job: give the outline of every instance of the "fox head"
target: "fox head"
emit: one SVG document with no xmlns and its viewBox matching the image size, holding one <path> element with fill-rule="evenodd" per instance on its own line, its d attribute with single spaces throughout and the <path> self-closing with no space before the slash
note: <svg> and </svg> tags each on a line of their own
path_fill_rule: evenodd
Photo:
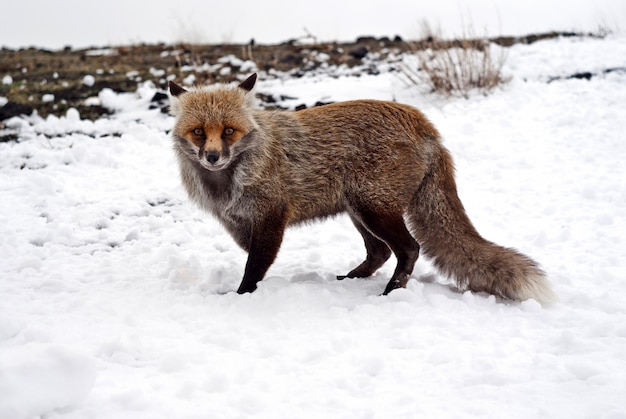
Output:
<svg viewBox="0 0 626 419">
<path fill-rule="evenodd" d="M 254 132 L 258 127 L 252 115 L 255 108 L 254 96 L 251 92 L 258 76 L 254 73 L 239 85 L 216 84 L 211 86 L 191 88 L 187 90 L 170 80 L 169 84 L 171 113 L 176 119 L 173 136 L 181 150 L 190 158 L 196 160 L 206 169 L 212 171 L 222 170 L 230 165 L 240 153 L 246 150 L 253 142 Z"/>
</svg>

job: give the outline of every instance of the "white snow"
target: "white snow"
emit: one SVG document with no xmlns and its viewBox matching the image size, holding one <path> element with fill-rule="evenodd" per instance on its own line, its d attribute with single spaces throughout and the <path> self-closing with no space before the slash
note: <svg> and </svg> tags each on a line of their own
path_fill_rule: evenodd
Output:
<svg viewBox="0 0 626 419">
<path fill-rule="evenodd" d="M 190 204 L 181 187 L 167 132 L 173 119 L 147 107 L 155 87 L 144 83 L 135 95 L 102 90 L 99 100 L 116 114 L 94 122 L 82 120 L 75 109 L 62 118 L 33 116 L 5 121 L 6 128 L 19 132 L 19 141 L 0 143 L 0 412 L 2 418 L 355 418 L 624 418 L 626 386 L 626 185 L 626 72 L 615 71 L 586 80 L 562 79 L 547 83 L 551 77 L 626 65 L 626 37 L 615 36 L 604 39 L 560 39 L 510 48 L 506 68 L 513 81 L 491 95 L 447 100 L 406 87 L 395 73 L 358 77 L 310 77 L 259 81 L 259 92 L 299 98 L 283 102 L 287 105 L 359 98 L 394 99 L 420 107 L 440 130 L 455 159 L 460 195 L 473 222 L 487 239 L 516 248 L 541 262 L 561 302 L 545 309 L 533 300 L 517 303 L 456 290 L 421 258 L 406 289 L 379 296 L 395 266 L 392 259 L 371 279 L 335 281 L 365 257 L 361 239 L 346 217 L 289 230 L 275 263 L 255 294 L 236 295 L 246 257 L 219 224 Z"/>
<path fill-rule="evenodd" d="M 92 75 L 84 75 L 82 83 L 86 86 L 92 87 L 95 83 L 95 77 Z"/>
<path fill-rule="evenodd" d="M 3 378 L 0 382 L 0 393 L 3 397 L 0 401 L 0 417 L 6 418 L 21 417 L 34 417 L 55 409 L 70 407 L 83 402 L 93 387 L 96 374 L 93 357 L 76 354 L 71 350 L 57 345 L 30 342 L 23 345 L 15 346 L 3 351 L 0 361 L 0 369 Z"/>
</svg>

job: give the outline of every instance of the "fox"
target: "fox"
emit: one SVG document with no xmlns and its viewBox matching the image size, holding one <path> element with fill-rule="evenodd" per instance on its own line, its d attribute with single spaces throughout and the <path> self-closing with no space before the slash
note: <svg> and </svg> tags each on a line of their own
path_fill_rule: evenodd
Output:
<svg viewBox="0 0 626 419">
<path fill-rule="evenodd" d="M 254 73 L 240 83 L 222 83 L 184 88 L 173 81 L 169 81 L 170 113 L 175 118 L 171 136 L 182 183 L 191 201 L 216 218 L 248 255 L 238 294 L 254 292 L 277 256 L 287 227 L 346 213 L 362 237 L 366 252 L 365 260 L 345 275 L 338 275 L 337 279 L 371 277 L 394 253 L 397 265 L 382 294 L 406 287 L 421 250 L 443 276 L 451 278 L 461 290 L 487 293 L 509 300 L 534 299 L 542 304 L 552 303 L 556 298 L 544 272 L 534 260 L 511 248 L 502 247 L 483 238 L 472 224 L 457 193 L 453 160 L 438 131 L 422 112 L 411 106 L 390 101 L 360 100 L 338 102 L 296 111 L 260 109 L 253 91 L 258 76 Z"/>
</svg>

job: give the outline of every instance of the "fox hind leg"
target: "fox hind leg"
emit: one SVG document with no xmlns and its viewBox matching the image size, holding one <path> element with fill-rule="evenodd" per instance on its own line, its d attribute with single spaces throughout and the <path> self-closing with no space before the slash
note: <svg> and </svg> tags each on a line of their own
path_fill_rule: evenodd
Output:
<svg viewBox="0 0 626 419">
<path fill-rule="evenodd" d="M 412 272 L 419 255 L 420 246 L 408 230 L 401 212 L 395 213 L 391 211 L 381 211 L 377 212 L 364 208 L 353 212 L 354 216 L 367 231 L 372 236 L 386 244 L 389 249 L 394 253 L 397 259 L 397 265 L 392 276 L 383 293 L 385 295 L 397 288 L 401 288 L 405 287 Z"/>
<path fill-rule="evenodd" d="M 392 252 L 385 242 L 373 235 L 359 220 L 354 217 L 350 217 L 353 223 L 363 238 L 367 254 L 366 259 L 358 266 L 352 270 L 347 275 L 337 276 L 338 281 L 347 278 L 365 278 L 374 274 L 389 258 Z"/>
</svg>

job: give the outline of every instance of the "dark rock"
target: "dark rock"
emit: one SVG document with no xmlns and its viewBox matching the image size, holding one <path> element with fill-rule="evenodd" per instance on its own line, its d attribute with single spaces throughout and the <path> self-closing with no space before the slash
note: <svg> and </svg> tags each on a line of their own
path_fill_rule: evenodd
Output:
<svg viewBox="0 0 626 419">
<path fill-rule="evenodd" d="M 169 97 L 166 93 L 162 92 L 156 92 L 151 99 L 151 104 L 148 109 L 160 109 L 161 113 L 168 114 L 169 112 Z"/>
<path fill-rule="evenodd" d="M 581 79 L 590 80 L 594 75 L 593 73 L 589 72 L 579 72 L 581 73 L 576 73 L 571 75 L 566 78 L 568 79 Z"/>
<path fill-rule="evenodd" d="M 277 102 L 276 98 L 273 95 L 261 93 L 257 93 L 256 96 L 259 99 L 264 103 L 273 104 Z"/>
<path fill-rule="evenodd" d="M 358 37 L 356 41 L 357 45 L 358 43 L 377 42 L 377 40 L 375 37 L 371 36 L 361 36 L 363 37 Z"/>
<path fill-rule="evenodd" d="M 169 97 L 166 93 L 160 92 L 156 92 L 152 98 L 151 97 L 151 102 L 156 103 L 162 103 L 168 101 Z"/>
<path fill-rule="evenodd" d="M 356 48 L 349 51 L 349 55 L 357 59 L 363 59 L 368 54 L 368 50 L 366 46 L 361 46 Z"/>
<path fill-rule="evenodd" d="M 2 107 L 0 107 L 0 120 L 8 119 L 15 116 L 26 115 L 31 115 L 34 109 L 31 106 L 19 103 L 9 101 Z"/>
<path fill-rule="evenodd" d="M 7 142 L 13 142 L 18 141 L 19 137 L 16 133 L 5 133 L 7 134 L 0 133 L 0 143 Z"/>
<path fill-rule="evenodd" d="M 303 57 L 299 55 L 293 54 L 290 53 L 279 58 L 279 62 L 283 64 L 296 65 L 301 65 L 303 61 Z"/>
</svg>

